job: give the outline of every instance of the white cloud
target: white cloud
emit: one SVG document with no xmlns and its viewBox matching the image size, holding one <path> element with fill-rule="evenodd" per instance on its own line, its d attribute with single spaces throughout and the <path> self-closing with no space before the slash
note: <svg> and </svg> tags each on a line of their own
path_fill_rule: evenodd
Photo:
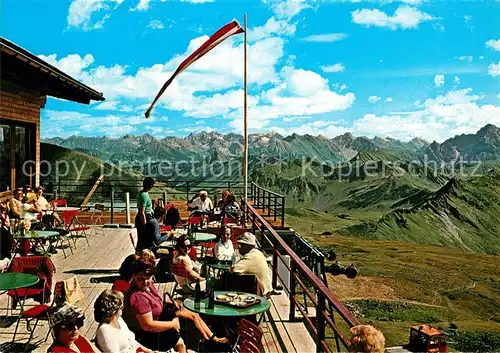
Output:
<svg viewBox="0 0 500 353">
<path fill-rule="evenodd" d="M 111 3 L 114 3 L 116 9 L 124 0 L 73 0 L 68 9 L 67 22 L 69 27 L 74 27 L 83 29 L 85 31 L 102 28 L 104 23 L 110 16 L 109 12 Z M 98 13 L 103 15 L 97 20 L 94 15 Z"/>
<path fill-rule="evenodd" d="M 377 103 L 379 101 L 380 101 L 381 98 L 375 95 L 372 96 L 371 95 L 368 99 L 368 102 L 372 104 Z"/>
<path fill-rule="evenodd" d="M 147 27 L 149 28 L 156 29 L 164 29 L 164 23 L 163 25 L 162 21 L 155 19 L 150 21 Z"/>
<path fill-rule="evenodd" d="M 180 0 L 180 2 L 195 3 L 195 4 L 208 3 L 214 2 L 216 0 Z M 162 2 L 164 2 L 167 0 L 162 0 Z"/>
<path fill-rule="evenodd" d="M 260 99 L 257 105 L 250 106 L 248 112 L 250 129 L 255 129 L 259 130 L 269 126 L 272 119 L 283 117 L 296 116 L 306 116 L 314 114 L 319 114 L 347 109 L 351 107 L 355 99 L 354 93 L 348 93 L 341 95 L 330 90 L 328 80 L 313 71 L 298 69 L 291 67 L 285 67 L 281 73 L 281 83 L 261 94 Z M 233 119 L 230 125 L 240 133 L 242 130 L 242 112 L 240 108 L 227 115 Z"/>
<path fill-rule="evenodd" d="M 296 25 L 284 20 L 277 20 L 271 16 L 263 26 L 254 27 L 249 29 L 247 37 L 248 41 L 257 41 L 268 37 L 272 35 L 281 36 L 294 36 L 296 29 Z"/>
<path fill-rule="evenodd" d="M 301 39 L 301 40 L 309 42 L 334 42 L 342 40 L 347 38 L 348 36 L 347 34 L 343 33 L 325 33 L 323 34 L 309 35 L 309 36 L 302 38 Z"/>
<path fill-rule="evenodd" d="M 445 81 L 445 76 L 441 74 L 437 74 L 439 75 L 435 75 L 434 79 L 434 83 L 436 87 L 440 87 L 444 85 Z"/>
<path fill-rule="evenodd" d="M 500 62 L 496 63 L 493 63 L 489 65 L 488 70 L 488 74 L 494 77 L 499 76 L 500 74 Z"/>
<path fill-rule="evenodd" d="M 43 55 L 38 55 L 39 58 L 58 68 L 62 71 L 66 73 L 71 76 L 77 77 L 82 71 L 86 69 L 94 62 L 94 58 L 92 54 L 86 54 L 83 58 L 76 54 L 71 54 L 58 60 L 57 59 L 57 54 L 52 54 L 47 56 Z"/>
<path fill-rule="evenodd" d="M 491 64 L 488 67 L 488 75 L 495 77 L 496 76 L 500 75 L 500 62 L 496 63 L 495 65 L 495 63 Z"/>
<path fill-rule="evenodd" d="M 99 110 L 109 110 L 114 111 L 131 112 L 134 110 L 132 106 L 128 105 L 121 104 L 119 101 L 113 100 L 108 100 L 101 103 L 94 107 L 94 109 Z"/>
<path fill-rule="evenodd" d="M 399 6 L 393 15 L 389 15 L 384 12 L 377 9 L 366 9 L 356 10 L 351 13 L 353 22 L 359 24 L 367 26 L 387 27 L 393 30 L 398 28 L 407 29 L 416 29 L 420 23 L 426 21 L 435 20 L 431 15 L 421 11 L 417 8 L 406 6 Z"/>
<path fill-rule="evenodd" d="M 482 97 L 470 94 L 473 90 L 469 88 L 457 91 L 452 91 L 443 96 L 439 96 L 434 99 L 425 100 L 421 110 L 404 115 L 388 115 L 378 116 L 374 114 L 368 114 L 355 122 L 350 130 L 354 135 L 377 136 L 384 137 L 389 136 L 406 141 L 418 137 L 431 141 L 435 140 L 439 142 L 458 134 L 467 133 L 475 133 L 486 124 L 500 125 L 500 107 L 492 105 L 481 105 L 477 103 Z"/>
<path fill-rule="evenodd" d="M 341 63 L 335 63 L 337 64 L 322 66 L 320 67 L 323 72 L 332 73 L 341 72 L 345 71 L 345 66 Z"/>
<path fill-rule="evenodd" d="M 485 43 L 486 47 L 487 47 L 495 51 L 500 51 L 500 39 L 497 40 L 491 39 Z"/>
<path fill-rule="evenodd" d="M 303 10 L 311 7 L 307 0 L 262 0 L 263 4 L 269 4 L 272 10 L 278 18 L 287 19 L 291 19 Z"/>
<path fill-rule="evenodd" d="M 457 76 L 454 77 L 454 82 L 455 84 L 459 84 L 460 82 L 460 78 Z"/>
<path fill-rule="evenodd" d="M 391 97 L 386 97 L 385 102 L 389 103 L 392 102 L 393 102 L 393 98 Z"/>
<path fill-rule="evenodd" d="M 145 11 L 149 10 L 150 0 L 139 0 L 139 1 L 135 7 L 132 7 L 128 10 L 133 11 Z"/>
<path fill-rule="evenodd" d="M 454 57 L 457 59 L 461 61 L 463 61 L 472 62 L 473 60 L 473 56 L 461 56 L 457 57 Z"/>
</svg>

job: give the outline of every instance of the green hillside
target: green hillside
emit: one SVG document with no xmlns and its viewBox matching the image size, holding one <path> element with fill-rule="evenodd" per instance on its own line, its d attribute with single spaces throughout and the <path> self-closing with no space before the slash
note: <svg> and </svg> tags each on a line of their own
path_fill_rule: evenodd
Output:
<svg viewBox="0 0 500 353">
<path fill-rule="evenodd" d="M 500 254 L 500 171 L 492 170 L 487 174 L 466 180 L 460 180 L 452 179 L 444 186 L 432 193 L 413 195 L 398 202 L 394 210 L 386 214 L 376 221 L 364 222 L 358 225 L 351 226 L 340 232 L 342 234 L 366 237 L 372 239 L 382 239 L 429 243 L 454 246 L 466 249 L 494 254 Z"/>
</svg>

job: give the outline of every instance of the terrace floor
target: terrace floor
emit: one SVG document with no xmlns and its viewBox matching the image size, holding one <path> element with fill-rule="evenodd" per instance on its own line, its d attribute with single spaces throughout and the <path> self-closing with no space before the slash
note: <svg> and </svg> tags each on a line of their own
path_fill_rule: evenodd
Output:
<svg viewBox="0 0 500 353">
<path fill-rule="evenodd" d="M 56 270 L 54 282 L 66 279 L 76 274 L 84 294 L 84 299 L 77 305 L 85 311 L 86 321 L 80 333 L 89 338 L 93 338 L 98 324 L 93 319 L 93 304 L 98 295 L 106 288 L 110 288 L 117 275 L 117 271 L 123 259 L 134 251 L 128 236 L 132 229 L 118 229 L 104 228 L 104 235 L 95 235 L 90 238 L 90 246 L 88 246 L 83 239 L 77 241 L 77 250 L 65 259 L 61 250 L 52 257 Z M 273 296 L 271 308 L 261 326 L 264 332 L 263 347 L 263 352 L 269 353 L 280 352 L 315 352 L 316 348 L 313 340 L 302 322 L 288 322 L 288 311 L 289 303 L 286 295 L 282 293 L 281 295 Z M 15 323 L 7 327 L 0 326 L 0 352 L 24 351 L 45 352 L 52 340 L 48 339 L 47 343 L 43 342 L 48 331 L 48 325 L 44 320 L 36 331 L 32 342 L 37 345 L 24 347 L 29 335 L 24 320 L 19 325 L 15 348 L 9 345 L 15 328 Z M 8 295 L 0 295 L 0 316 L 5 316 Z M 171 290 L 171 283 L 158 283 L 160 292 Z M 36 303 L 28 300 L 27 305 Z"/>
</svg>

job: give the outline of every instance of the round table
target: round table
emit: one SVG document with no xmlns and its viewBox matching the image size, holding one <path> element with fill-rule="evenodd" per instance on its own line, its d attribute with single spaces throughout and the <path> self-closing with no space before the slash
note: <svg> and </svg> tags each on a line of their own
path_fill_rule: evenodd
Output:
<svg viewBox="0 0 500 353">
<path fill-rule="evenodd" d="M 231 262 L 215 262 L 211 263 L 207 262 L 207 266 L 214 269 L 219 270 L 225 271 L 229 270 L 232 266 Z"/>
<path fill-rule="evenodd" d="M 7 272 L 3 273 L 0 273 L 0 291 L 5 291 L 28 287 L 35 284 L 40 280 L 37 276 L 30 274 L 14 272 Z"/>
<path fill-rule="evenodd" d="M 44 245 L 45 240 L 55 237 L 59 236 L 60 233 L 56 231 L 47 231 L 39 230 L 41 231 L 34 230 L 36 231 L 27 231 L 24 236 L 17 234 L 14 235 L 14 239 L 21 240 L 33 240 L 35 243 L 35 247 L 38 243 L 42 249 L 44 254 L 47 254 L 47 250 L 45 248 L 45 243 Z"/>
<path fill-rule="evenodd" d="M 189 310 L 200 314 L 223 317 L 241 317 L 259 314 L 268 311 L 270 307 L 270 303 L 268 299 L 252 294 L 241 292 L 234 292 L 240 295 L 249 295 L 257 297 L 261 300 L 260 304 L 253 305 L 247 308 L 235 308 L 215 302 L 214 309 L 208 309 L 208 298 L 202 299 L 198 306 L 194 301 L 194 297 L 186 298 L 183 303 L 185 307 Z M 229 291 L 215 291 L 215 296 L 225 294 Z"/>
<path fill-rule="evenodd" d="M 198 232 L 194 232 L 189 236 L 188 237 L 189 240 L 196 243 L 197 242 L 208 242 L 216 239 L 217 237 L 216 235 L 209 233 Z"/>
<path fill-rule="evenodd" d="M 58 206 L 54 208 L 50 208 L 45 211 L 61 211 L 59 212 L 65 211 L 69 211 L 82 210 L 80 209 L 82 208 L 78 207 L 62 206 Z"/>
</svg>

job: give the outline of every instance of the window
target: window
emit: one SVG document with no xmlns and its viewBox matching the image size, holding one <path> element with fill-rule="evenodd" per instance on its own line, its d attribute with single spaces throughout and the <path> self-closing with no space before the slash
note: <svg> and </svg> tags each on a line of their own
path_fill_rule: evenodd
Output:
<svg viewBox="0 0 500 353">
<path fill-rule="evenodd" d="M 0 192 L 8 190 L 12 188 L 34 183 L 35 163 L 24 163 L 30 161 L 35 161 L 35 141 L 36 125 L 12 121 L 4 119 L 0 119 Z"/>
</svg>

